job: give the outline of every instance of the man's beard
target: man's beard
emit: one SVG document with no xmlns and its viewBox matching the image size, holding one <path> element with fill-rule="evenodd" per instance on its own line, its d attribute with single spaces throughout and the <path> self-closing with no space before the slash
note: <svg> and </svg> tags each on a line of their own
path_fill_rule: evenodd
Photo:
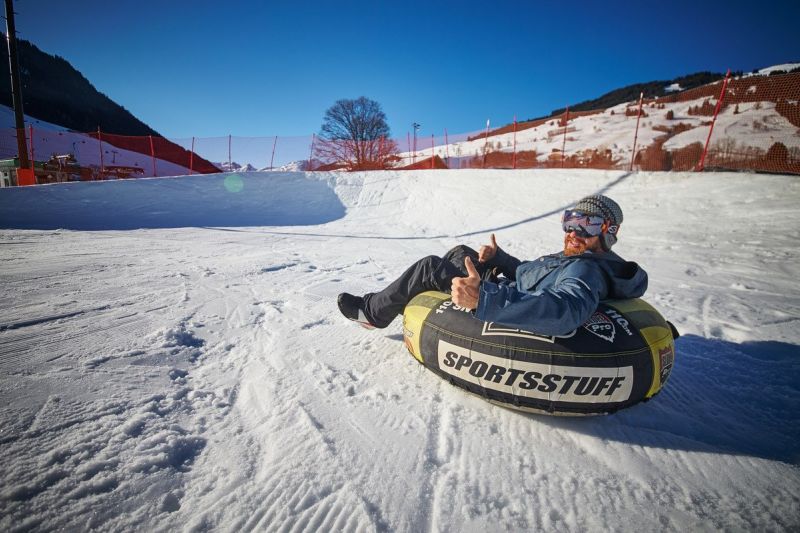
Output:
<svg viewBox="0 0 800 533">
<path fill-rule="evenodd" d="M 569 235 L 571 234 L 565 234 L 564 245 L 564 254 L 567 256 L 579 255 L 590 249 L 591 249 L 586 240 L 578 238 L 574 238 Z M 575 246 L 569 246 L 571 242 Z"/>
</svg>

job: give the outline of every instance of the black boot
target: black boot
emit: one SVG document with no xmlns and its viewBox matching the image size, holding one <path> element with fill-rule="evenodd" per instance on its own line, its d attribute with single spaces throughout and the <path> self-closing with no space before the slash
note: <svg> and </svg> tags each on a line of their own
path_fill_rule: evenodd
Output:
<svg viewBox="0 0 800 533">
<path fill-rule="evenodd" d="M 369 321 L 364 313 L 364 302 L 363 298 L 352 295 L 348 293 L 340 293 L 337 300 L 339 309 L 343 316 L 350 320 L 358 323 L 368 329 L 373 329 L 376 327 Z"/>
</svg>

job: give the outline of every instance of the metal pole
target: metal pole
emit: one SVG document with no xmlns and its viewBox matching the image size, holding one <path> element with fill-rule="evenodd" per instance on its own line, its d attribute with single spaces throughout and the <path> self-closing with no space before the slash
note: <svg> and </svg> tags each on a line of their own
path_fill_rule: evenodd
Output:
<svg viewBox="0 0 800 533">
<path fill-rule="evenodd" d="M 412 161 L 414 164 L 416 159 L 417 139 L 417 132 L 420 128 L 420 124 L 416 123 L 411 124 L 414 131 L 413 144 L 413 152 Z"/>
<path fill-rule="evenodd" d="M 28 159 L 28 153 L 25 136 L 23 102 L 21 90 L 20 71 L 19 65 L 14 16 L 13 0 L 5 0 L 5 4 L 7 28 L 7 36 L 10 70 L 12 98 L 12 105 L 14 109 L 15 121 L 15 125 L 17 132 L 18 156 L 20 164 L 20 168 L 32 168 L 30 161 Z"/>
<path fill-rule="evenodd" d="M 643 102 L 643 92 L 641 92 L 640 97 L 638 109 L 637 120 L 633 148 L 629 170 L 632 171 L 636 150 L 637 140 L 638 136 L 638 132 Z"/>
<path fill-rule="evenodd" d="M 445 127 L 444 131 L 445 139 L 446 156 L 446 160 L 445 164 L 449 169 L 449 145 L 447 129 Z"/>
<path fill-rule="evenodd" d="M 315 139 L 315 134 L 312 134 L 312 140 L 310 154 L 309 158 L 308 169 L 309 171 L 313 170 L 312 167 L 312 159 L 314 151 Z"/>
<path fill-rule="evenodd" d="M 274 158 L 278 136 L 276 135 L 274 140 L 273 147 L 270 164 L 270 170 L 274 169 L 273 168 Z"/>
<path fill-rule="evenodd" d="M 701 172 L 704 168 L 704 164 L 708 149 L 709 144 L 713 131 L 715 123 L 723 101 L 730 75 L 730 69 L 728 69 L 726 76 L 723 82 L 719 98 L 717 103 L 712 121 L 707 138 L 702 156 L 696 170 Z"/>
</svg>

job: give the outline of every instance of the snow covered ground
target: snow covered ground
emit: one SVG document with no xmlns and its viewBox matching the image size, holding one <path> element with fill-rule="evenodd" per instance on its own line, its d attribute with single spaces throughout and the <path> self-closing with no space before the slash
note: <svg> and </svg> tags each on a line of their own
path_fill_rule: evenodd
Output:
<svg viewBox="0 0 800 533">
<path fill-rule="evenodd" d="M 0 471 L 0 528 L 5 531 L 68 529 L 72 530 L 469 531 L 532 530 L 557 531 L 797 531 L 800 527 L 800 318 L 798 220 L 799 178 L 775 175 L 474 170 L 361 173 L 254 173 L 51 185 L 0 190 Z M 647 269 L 651 282 L 646 298 L 680 329 L 675 367 L 666 389 L 653 400 L 604 418 L 556 418 L 512 412 L 461 392 L 418 365 L 403 347 L 400 320 L 380 332 L 361 329 L 337 315 L 335 295 L 380 288 L 416 259 L 462 242 L 479 247 L 494 231 L 502 248 L 528 259 L 561 248 L 560 211 L 583 194 L 607 193 L 621 203 L 626 214 L 617 251 Z"/>
</svg>

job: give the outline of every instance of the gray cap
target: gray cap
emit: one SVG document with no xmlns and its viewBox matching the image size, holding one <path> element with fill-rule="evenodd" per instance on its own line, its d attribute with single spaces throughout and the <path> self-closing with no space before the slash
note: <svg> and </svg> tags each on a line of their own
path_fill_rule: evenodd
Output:
<svg viewBox="0 0 800 533">
<path fill-rule="evenodd" d="M 604 249 L 608 251 L 616 243 L 617 239 L 616 235 L 620 225 L 623 220 L 623 214 L 621 208 L 614 200 L 602 195 L 593 195 L 582 198 L 572 209 L 588 214 L 598 215 L 611 224 L 609 231 L 601 236 L 601 243 Z"/>
<path fill-rule="evenodd" d="M 593 195 L 582 198 L 573 209 L 588 214 L 593 214 L 601 216 L 606 220 L 616 225 L 620 225 L 623 220 L 623 214 L 621 208 L 614 200 L 602 195 Z"/>
</svg>

